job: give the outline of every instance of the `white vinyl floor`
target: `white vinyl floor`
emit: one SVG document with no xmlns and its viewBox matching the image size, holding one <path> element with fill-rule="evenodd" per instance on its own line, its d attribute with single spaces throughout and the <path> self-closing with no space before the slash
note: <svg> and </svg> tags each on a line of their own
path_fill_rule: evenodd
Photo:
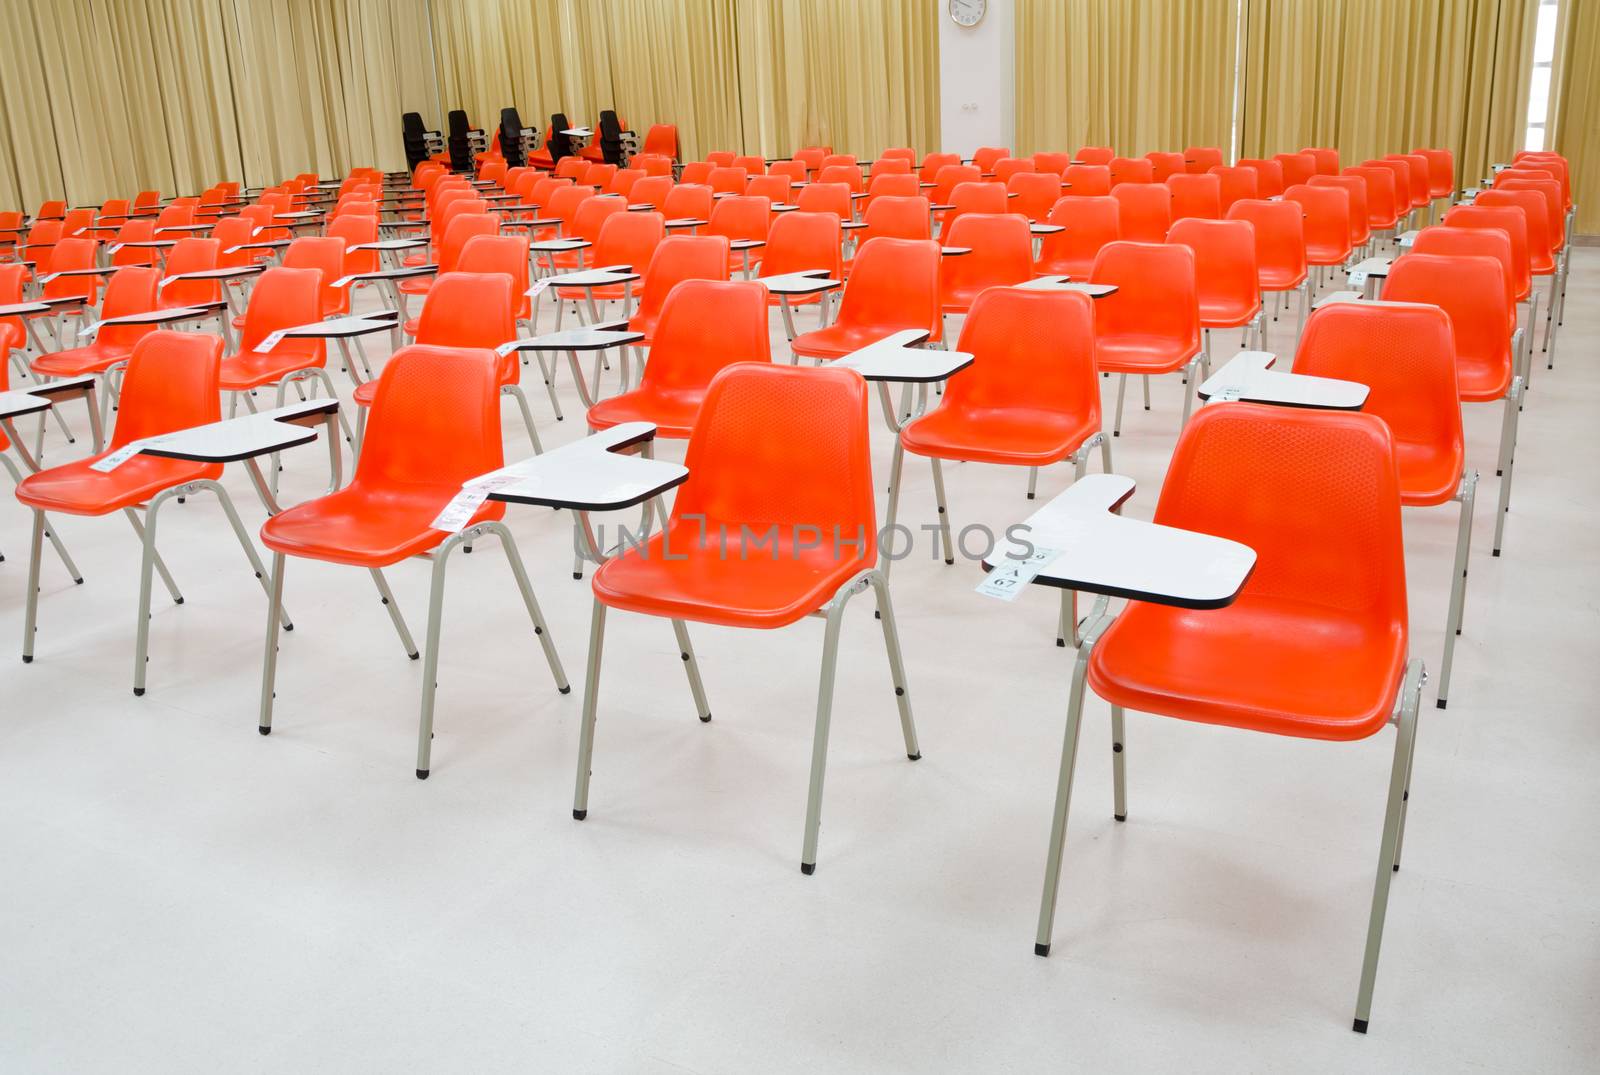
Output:
<svg viewBox="0 0 1600 1075">
<path fill-rule="evenodd" d="M 715 720 L 698 722 L 667 623 L 617 612 L 610 616 L 589 819 L 570 817 L 591 591 L 571 577 L 570 515 L 520 507 L 508 514 L 575 691 L 557 695 L 496 545 L 452 559 L 431 780 L 413 777 L 420 664 L 406 660 L 365 571 L 291 560 L 274 734 L 256 734 L 265 604 L 212 498 L 164 509 L 159 543 L 188 600 L 178 607 L 156 587 L 147 696 L 130 693 L 139 548 L 123 518 L 58 518 L 86 579 L 76 587 L 46 547 L 36 662 L 19 663 L 29 515 L 8 495 L 0 499 L 0 1043 L 0 1073 L 485 1072 L 1600 1071 L 1600 249 L 1577 250 L 1555 371 L 1538 362 L 1523 421 L 1504 557 L 1490 558 L 1500 405 L 1468 406 L 1469 459 L 1483 472 L 1451 707 L 1422 711 L 1403 868 L 1393 886 L 1370 1035 L 1350 1031 L 1377 852 L 1393 732 L 1354 745 L 1299 741 L 1129 714 L 1129 821 L 1113 823 L 1107 706 L 1089 701 L 1052 957 L 1031 950 L 1072 659 L 1054 644 L 1054 591 L 1003 603 L 974 593 L 981 569 L 920 556 L 895 565 L 893 587 L 924 759 L 907 762 L 871 604 L 853 601 L 844 626 L 818 872 L 798 871 L 822 631 L 814 619 L 774 633 L 691 626 Z M 1406 512 L 1414 651 L 1437 669 L 1457 516 L 1452 506 Z M 1114 466 L 1140 483 L 1127 512 L 1149 517 L 1178 428 L 1180 388 L 1173 376 L 1153 383 L 1154 410 L 1130 403 Z M 952 521 L 1001 528 L 1028 515 L 1025 472 L 966 463 L 945 469 Z M 581 407 L 563 370 L 564 422 L 555 423 L 536 377 L 528 391 L 547 446 L 583 435 Z M 315 496 L 326 481 L 325 453 L 309 446 L 285 455 L 284 502 Z M 424 630 L 429 564 L 415 560 L 389 575 L 418 640 Z M 908 459 L 903 522 L 934 520 L 929 468 Z M 243 469 L 224 477 L 253 532 L 264 516 Z M 505 400 L 507 458 L 529 452 L 513 402 Z M 886 476 L 891 442 L 874 406 L 874 464 Z M 1064 464 L 1041 476 L 1041 502 L 1071 482 Z M 46 463 L 81 453 L 50 428 Z M 1294 346 L 1287 316 L 1268 340 L 1285 355 Z"/>
</svg>

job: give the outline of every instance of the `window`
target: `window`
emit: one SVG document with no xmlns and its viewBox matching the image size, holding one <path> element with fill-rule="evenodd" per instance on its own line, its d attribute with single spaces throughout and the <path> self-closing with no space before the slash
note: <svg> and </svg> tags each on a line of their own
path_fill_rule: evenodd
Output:
<svg viewBox="0 0 1600 1075">
<path fill-rule="evenodd" d="M 1548 115 L 1552 66 L 1555 48 L 1559 0 L 1539 0 L 1533 51 L 1533 60 L 1524 148 L 1530 150 L 1543 150 L 1546 145 L 1546 124 Z"/>
</svg>

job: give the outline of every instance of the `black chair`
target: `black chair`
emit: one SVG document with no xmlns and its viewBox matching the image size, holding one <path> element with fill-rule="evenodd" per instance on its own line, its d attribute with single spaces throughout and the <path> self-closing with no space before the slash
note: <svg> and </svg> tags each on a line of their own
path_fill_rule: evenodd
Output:
<svg viewBox="0 0 1600 1075">
<path fill-rule="evenodd" d="M 452 170 L 459 172 L 469 172 L 473 170 L 475 152 L 482 139 L 482 129 L 473 128 L 464 111 L 458 109 L 448 112 L 448 124 L 449 132 L 448 145 Z"/>
<path fill-rule="evenodd" d="M 575 150 L 571 136 L 560 133 L 572 126 L 564 113 L 556 113 L 551 115 L 551 134 L 548 145 L 552 166 L 559 162 L 562 158 L 573 155 Z"/>
<path fill-rule="evenodd" d="M 503 108 L 500 113 L 499 136 L 501 153 L 508 167 L 521 167 L 527 164 L 528 138 L 529 133 L 522 123 L 517 110 L 514 106 Z"/>
<path fill-rule="evenodd" d="M 428 130 L 419 112 L 406 112 L 402 118 L 403 142 L 408 164 L 408 170 L 415 170 L 418 164 L 430 158 L 432 154 L 443 148 L 443 140 L 439 130 Z"/>
<path fill-rule="evenodd" d="M 601 110 L 597 135 L 604 162 L 621 167 L 625 165 L 622 137 L 623 131 L 617 116 L 614 110 Z"/>
</svg>

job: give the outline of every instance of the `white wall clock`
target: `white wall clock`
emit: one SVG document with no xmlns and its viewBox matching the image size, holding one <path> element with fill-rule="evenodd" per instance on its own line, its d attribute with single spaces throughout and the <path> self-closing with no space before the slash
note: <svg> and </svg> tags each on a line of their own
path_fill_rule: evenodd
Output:
<svg viewBox="0 0 1600 1075">
<path fill-rule="evenodd" d="M 974 27 L 981 21 L 987 10 L 988 0 L 948 0 L 948 10 L 950 17 L 956 24 L 966 28 Z"/>
</svg>

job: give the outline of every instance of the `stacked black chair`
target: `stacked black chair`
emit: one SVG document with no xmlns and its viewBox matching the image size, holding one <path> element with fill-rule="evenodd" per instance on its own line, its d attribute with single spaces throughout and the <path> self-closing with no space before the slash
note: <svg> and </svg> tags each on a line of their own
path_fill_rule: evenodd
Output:
<svg viewBox="0 0 1600 1075">
<path fill-rule="evenodd" d="M 626 164 L 622 137 L 624 133 L 614 110 L 602 110 L 600 114 L 597 136 L 600 148 L 605 162 L 622 167 Z"/>
<path fill-rule="evenodd" d="M 473 128 L 464 111 L 457 109 L 449 112 L 448 117 L 449 138 L 448 145 L 452 169 L 459 172 L 470 172 L 474 165 L 474 154 L 483 149 L 483 133 L 481 129 Z"/>
<path fill-rule="evenodd" d="M 572 127 L 564 113 L 554 113 L 551 118 L 551 134 L 548 145 L 552 166 L 563 158 L 574 154 L 573 140 L 570 136 L 560 133 Z"/>
<path fill-rule="evenodd" d="M 427 129 L 419 112 L 407 112 L 402 116 L 403 142 L 409 170 L 414 170 L 417 165 L 442 149 L 444 144 L 440 131 Z"/>
<path fill-rule="evenodd" d="M 537 133 L 523 126 L 517 109 L 513 106 L 502 109 L 500 114 L 499 135 L 501 153 L 508 167 L 520 167 L 526 165 L 528 152 L 536 147 Z"/>
</svg>

